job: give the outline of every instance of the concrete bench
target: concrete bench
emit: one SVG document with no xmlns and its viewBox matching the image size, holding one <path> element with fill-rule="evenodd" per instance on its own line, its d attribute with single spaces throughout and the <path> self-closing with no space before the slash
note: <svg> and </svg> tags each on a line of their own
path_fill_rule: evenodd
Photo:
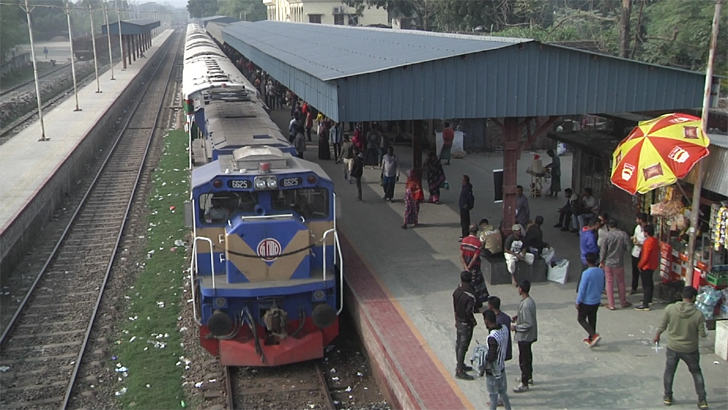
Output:
<svg viewBox="0 0 728 410">
<path fill-rule="evenodd" d="M 503 256 L 492 258 L 482 258 L 481 267 L 485 279 L 490 285 L 508 284 L 512 284 L 511 276 L 507 268 L 505 258 Z M 534 261 L 532 266 L 523 261 L 518 261 L 516 267 L 516 280 L 519 282 L 523 280 L 528 280 L 532 283 L 542 282 L 546 282 L 546 278 L 548 270 L 548 266 L 544 260 L 539 258 Z"/>
</svg>

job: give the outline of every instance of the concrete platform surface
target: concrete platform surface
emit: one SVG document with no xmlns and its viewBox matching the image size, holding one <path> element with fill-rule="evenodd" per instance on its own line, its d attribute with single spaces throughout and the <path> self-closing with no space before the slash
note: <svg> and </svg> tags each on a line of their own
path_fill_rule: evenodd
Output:
<svg viewBox="0 0 728 410">
<path fill-rule="evenodd" d="M 334 180 L 342 211 L 338 222 L 346 239 L 344 245 L 349 304 L 357 309 L 354 313 L 375 369 L 385 380 L 396 406 L 428 409 L 485 408 L 489 399 L 485 380 L 463 381 L 454 379 L 455 361 L 455 335 L 451 296 L 459 281 L 459 219 L 457 207 L 461 176 L 468 173 L 473 184 L 476 203 L 470 217 L 474 223 L 485 216 L 496 225 L 501 221 L 502 205 L 493 203 L 492 170 L 502 168 L 501 153 L 467 155 L 466 159 L 455 159 L 444 169 L 453 189 L 442 192 L 441 205 L 422 204 L 419 216 L 421 227 L 402 230 L 404 173 L 410 167 L 412 154 L 410 147 L 396 146 L 395 152 L 403 162 L 402 175 L 395 191 L 395 203 L 383 203 L 378 169 L 365 168 L 363 202 L 356 201 L 356 187 L 344 182 L 342 167 L 332 161 L 318 161 L 316 145 L 311 142 L 304 158 L 320 163 Z M 531 216 L 544 215 L 544 240 L 556 248 L 557 257 L 570 259 L 569 280 L 565 285 L 548 282 L 533 285 L 531 294 L 537 305 L 540 338 L 533 348 L 535 385 L 527 393 L 511 393 L 519 375 L 517 346 L 506 367 L 511 402 L 514 409 L 662 409 L 662 379 L 665 361 L 665 347 L 656 352 L 651 342 L 665 305 L 653 304 L 653 311 L 643 312 L 630 308 L 613 311 L 602 308 L 598 314 L 598 332 L 603 336 L 600 344 L 592 350 L 581 341 L 587 334 L 577 323 L 575 304 L 575 281 L 580 268 L 578 236 L 554 228 L 562 199 L 529 198 Z M 710 406 L 714 409 L 728 409 L 728 364 L 713 353 L 715 332 L 711 331 L 708 338 L 700 341 L 701 362 Z M 680 365 L 675 378 L 673 408 L 696 408 L 697 399 L 691 377 L 685 365 Z M 501 297 L 503 311 L 512 316 L 516 313 L 520 297 L 512 285 L 488 285 L 490 293 Z M 519 163 L 518 183 L 527 187 L 531 177 L 525 172 L 533 157 L 525 151 Z M 570 186 L 571 155 L 562 156 L 563 187 Z M 290 120 L 287 109 L 273 112 L 274 119 L 284 130 Z M 479 315 L 479 325 L 475 330 L 471 350 L 477 340 L 484 342 L 487 332 Z M 635 306 L 641 297 L 639 293 L 628 298 Z M 632 276 L 627 267 L 627 281 Z M 621 221 L 626 227 L 632 221 Z"/>
<path fill-rule="evenodd" d="M 168 30 L 153 39 L 153 46 L 146 52 L 147 58 L 134 61 L 127 69 L 122 71 L 121 61 L 115 64 L 115 80 L 111 81 L 109 73 L 100 74 L 99 87 L 102 93 L 97 93 L 97 86 L 95 80 L 77 91 L 80 111 L 75 112 L 75 100 L 72 96 L 50 111 L 44 114 L 45 135 L 50 141 L 38 142 L 42 134 L 39 120 L 35 122 L 0 146 L 0 163 L 5 171 L 5 177 L 0 180 L 0 236 L 61 165 L 132 81 L 167 38 L 172 34 L 173 30 Z"/>
</svg>

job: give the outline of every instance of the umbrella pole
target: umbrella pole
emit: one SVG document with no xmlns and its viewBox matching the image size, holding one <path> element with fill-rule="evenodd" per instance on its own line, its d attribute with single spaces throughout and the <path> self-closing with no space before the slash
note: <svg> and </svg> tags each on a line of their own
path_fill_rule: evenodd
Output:
<svg viewBox="0 0 728 410">
<path fill-rule="evenodd" d="M 693 192 L 691 219 L 690 220 L 688 254 L 688 270 L 686 273 L 686 286 L 692 286 L 695 260 L 694 256 L 697 237 L 700 201 L 701 196 L 703 172 L 702 171 L 702 159 L 697 164 L 696 177 Z M 719 29 L 719 21 L 723 0 L 716 0 L 715 5 L 714 17 L 712 24 L 712 33 L 710 46 L 708 63 L 706 71 L 705 90 L 702 109 L 701 126 L 703 132 L 707 134 L 708 128 L 708 120 L 713 74 L 713 68 Z"/>
</svg>

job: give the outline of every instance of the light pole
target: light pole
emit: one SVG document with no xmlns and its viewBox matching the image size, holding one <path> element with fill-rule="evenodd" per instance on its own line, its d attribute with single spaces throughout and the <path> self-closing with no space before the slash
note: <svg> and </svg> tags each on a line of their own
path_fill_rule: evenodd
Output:
<svg viewBox="0 0 728 410">
<path fill-rule="evenodd" d="M 32 9 L 28 6 L 28 0 L 25 0 L 25 7 L 24 11 L 26 12 L 29 32 L 30 42 L 31 54 L 33 65 L 34 76 L 36 92 L 38 111 L 41 128 L 42 135 L 39 141 L 47 141 L 51 138 L 46 138 L 45 133 L 43 116 L 42 109 L 42 105 L 37 69 L 37 65 L 35 53 L 31 19 L 31 13 Z"/>
<path fill-rule="evenodd" d="M 115 80 L 114 73 L 114 69 L 112 47 L 110 33 L 110 26 L 108 16 L 108 11 L 105 2 L 103 7 L 104 17 L 104 21 L 107 28 L 107 36 L 110 62 L 111 78 L 112 81 Z"/>
<path fill-rule="evenodd" d="M 71 57 L 71 63 L 73 84 L 74 88 L 75 104 L 75 111 L 82 111 L 79 107 L 76 76 L 75 67 L 75 60 L 73 44 L 72 29 L 71 25 L 70 12 L 70 4 L 68 0 L 66 0 L 66 9 L 69 38 Z"/>
<path fill-rule="evenodd" d="M 117 1 L 118 0 L 114 0 L 115 5 L 117 14 L 118 22 L 119 39 L 120 49 L 120 54 L 122 62 L 122 71 L 125 71 L 125 59 L 123 46 L 122 35 L 122 27 L 121 16 Z"/>
<path fill-rule="evenodd" d="M 95 75 L 96 79 L 97 89 L 96 93 L 101 93 L 99 80 L 98 69 L 97 54 L 95 38 L 94 17 L 94 12 L 93 14 L 94 9 L 89 4 L 89 13 L 91 28 L 91 34 L 93 51 L 94 61 Z"/>
<path fill-rule="evenodd" d="M 707 134 L 708 128 L 708 119 L 710 108 L 710 100 L 712 88 L 713 72 L 714 61 L 717 44 L 721 11 L 723 0 L 716 0 L 715 5 L 714 17 L 712 24 L 712 34 L 709 52 L 709 57 L 706 72 L 705 88 L 701 120 L 701 127 L 703 132 Z M 702 165 L 703 159 L 697 163 L 695 183 L 693 188 L 692 209 L 690 221 L 688 251 L 688 271 L 686 275 L 686 286 L 692 286 L 695 260 L 694 256 L 695 250 L 701 193 L 702 189 L 702 177 L 703 179 Z"/>
</svg>

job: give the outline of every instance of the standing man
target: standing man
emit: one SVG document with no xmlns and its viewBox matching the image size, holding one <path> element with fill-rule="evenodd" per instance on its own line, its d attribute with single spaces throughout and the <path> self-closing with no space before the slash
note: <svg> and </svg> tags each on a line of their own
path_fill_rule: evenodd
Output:
<svg viewBox="0 0 728 410">
<path fill-rule="evenodd" d="M 511 330 L 515 332 L 515 339 L 518 344 L 519 350 L 519 364 L 521 372 L 521 378 L 516 380 L 521 384 L 512 390 L 517 393 L 527 392 L 529 388 L 529 384 L 533 384 L 532 351 L 532 344 L 537 341 L 537 332 L 536 305 L 532 298 L 529 295 L 531 285 L 528 280 L 523 280 L 518 287 L 519 295 L 523 298 L 519 304 L 518 314 L 512 318 Z"/>
<path fill-rule="evenodd" d="M 673 400 L 673 394 L 672 390 L 674 375 L 680 360 L 684 361 L 692 375 L 698 399 L 698 408 L 707 410 L 708 406 L 703 376 L 701 371 L 700 364 L 698 337 L 707 338 L 707 333 L 704 316 L 694 305 L 698 291 L 690 285 L 683 289 L 681 302 L 672 303 L 666 307 L 653 343 L 658 344 L 662 333 L 667 329 L 668 339 L 666 353 L 666 366 L 663 378 L 664 386 L 663 404 L 672 406 Z"/>
<path fill-rule="evenodd" d="M 347 181 L 349 179 L 348 177 L 352 169 L 353 161 L 355 155 L 354 152 L 354 148 L 356 148 L 349 138 L 348 134 L 344 134 L 343 139 L 344 143 L 339 156 L 339 161 L 343 162 L 344 172 L 344 177 Z M 350 185 L 352 182 L 350 179 L 349 181 Z"/>
<path fill-rule="evenodd" d="M 653 273 L 659 266 L 660 252 L 658 240 L 654 236 L 654 225 L 646 225 L 643 230 L 646 237 L 641 254 L 638 266 L 643 284 L 644 293 L 643 297 L 643 301 L 639 306 L 635 307 L 636 310 L 649 311 L 653 293 L 654 287 Z"/>
<path fill-rule="evenodd" d="M 638 288 L 640 276 L 639 268 L 638 266 L 641 254 L 641 251 L 646 238 L 644 234 L 644 228 L 647 224 L 647 214 L 643 213 L 639 213 L 636 218 L 637 225 L 634 230 L 634 233 L 631 239 L 634 245 L 631 252 L 632 260 L 632 281 L 630 294 L 635 294 Z"/>
<path fill-rule="evenodd" d="M 505 371 L 506 352 L 510 333 L 507 325 L 501 325 L 497 323 L 496 314 L 492 311 L 488 310 L 484 312 L 484 322 L 489 333 L 486 339 L 486 347 L 487 349 L 485 370 L 488 390 L 490 398 L 489 410 L 496 410 L 499 403 L 499 394 L 506 410 L 510 410 L 511 406 L 507 392 L 507 379 Z"/>
<path fill-rule="evenodd" d="M 382 165 L 382 160 L 387 151 L 388 147 L 390 146 L 388 136 L 384 135 L 381 129 L 378 130 L 379 140 L 379 153 L 377 165 L 378 164 L 380 168 Z"/>
<path fill-rule="evenodd" d="M 350 173 L 351 177 L 355 179 L 358 194 L 357 199 L 358 201 L 362 201 L 362 192 L 361 181 L 363 173 L 364 165 L 362 155 L 358 147 L 354 146 L 353 149 L 353 159 L 351 160 L 351 164 Z"/>
<path fill-rule="evenodd" d="M 582 267 L 576 291 L 578 292 L 582 274 L 588 267 L 586 257 L 587 253 L 592 253 L 599 254 L 599 247 L 597 243 L 597 232 L 600 226 L 598 218 L 593 218 L 588 225 L 583 227 L 580 233 L 580 248 Z"/>
<path fill-rule="evenodd" d="M 516 209 L 516 218 L 515 216 L 516 223 L 520 224 L 525 227 L 527 226 L 530 219 L 530 211 L 529 207 L 528 200 L 523 194 L 523 187 L 519 185 L 517 186 Z"/>
<path fill-rule="evenodd" d="M 578 293 L 576 300 L 576 308 L 578 312 L 578 323 L 588 332 L 588 337 L 582 341 L 593 348 L 599 341 L 601 336 L 596 332 L 597 312 L 600 305 L 602 292 L 604 291 L 604 281 L 605 275 L 603 270 L 597 266 L 598 257 L 595 253 L 589 252 L 586 257 L 588 267 L 583 273 L 579 284 Z"/>
<path fill-rule="evenodd" d="M 473 188 L 470 182 L 470 177 L 467 175 L 463 175 L 462 180 L 462 185 L 459 202 L 461 233 L 460 241 L 469 234 L 470 218 L 470 212 L 473 208 L 475 199 L 473 193 Z"/>
<path fill-rule="evenodd" d="M 553 149 L 549 149 L 546 154 L 552 158 L 551 164 L 546 165 L 545 169 L 546 168 L 551 170 L 551 183 L 549 189 L 549 193 L 547 197 L 557 198 L 558 194 L 561 190 L 561 183 L 560 179 L 561 175 L 560 165 L 560 157 L 554 153 Z"/>
<path fill-rule="evenodd" d="M 378 150 L 380 142 L 379 141 L 379 136 L 376 127 L 372 127 L 367 134 L 366 139 L 365 165 L 371 165 L 373 169 L 378 162 Z"/>
<path fill-rule="evenodd" d="M 507 329 L 510 326 L 511 320 L 510 316 L 500 310 L 501 302 L 500 298 L 496 296 L 490 296 L 488 300 L 487 306 L 489 310 L 493 311 L 496 315 L 496 322 L 498 326 L 505 325 Z M 506 355 L 505 360 L 507 361 L 512 359 L 512 346 L 511 335 L 509 331 L 508 336 L 508 342 Z"/>
<path fill-rule="evenodd" d="M 453 294 L 453 300 L 455 323 L 457 331 L 456 344 L 456 357 L 457 361 L 455 377 L 464 380 L 472 380 L 475 378 L 465 372 L 473 368 L 464 364 L 466 354 L 473 334 L 473 330 L 477 323 L 474 314 L 476 302 L 475 292 L 471 285 L 471 273 L 467 271 L 463 271 L 460 276 L 461 280 L 460 284 Z"/>
<path fill-rule="evenodd" d="M 399 178 L 400 169 L 399 168 L 399 158 L 393 153 L 393 147 L 389 146 L 387 153 L 382 160 L 382 174 L 384 194 L 383 200 L 391 202 L 393 200 L 395 185 Z"/>
<path fill-rule="evenodd" d="M 440 154 L 440 161 L 448 161 L 444 164 L 450 165 L 451 152 L 454 139 L 454 130 L 450 126 L 450 122 L 445 122 L 445 127 L 442 132 L 443 141 L 443 145 Z"/>
<path fill-rule="evenodd" d="M 301 125 L 297 125 L 296 134 L 293 143 L 296 150 L 298 158 L 303 159 L 303 154 L 306 149 L 306 141 L 303 132 L 305 131 Z"/>
<path fill-rule="evenodd" d="M 329 138 L 333 145 L 335 163 L 339 163 L 339 158 L 341 154 L 343 137 L 343 129 L 339 123 L 333 123 L 330 129 L 329 134 Z"/>
<path fill-rule="evenodd" d="M 626 300 L 626 291 L 624 261 L 624 253 L 631 249 L 631 242 L 626 232 L 620 230 L 617 226 L 617 222 L 614 218 L 610 218 L 607 222 L 610 231 L 603 235 L 599 253 L 601 262 L 600 267 L 605 270 L 608 302 L 608 310 L 615 310 L 613 287 L 614 280 L 616 279 L 621 306 L 623 309 L 632 305 Z"/>
<path fill-rule="evenodd" d="M 289 142 L 293 143 L 294 140 L 296 136 L 297 129 L 298 129 L 300 125 L 299 116 L 295 113 L 289 123 Z"/>
<path fill-rule="evenodd" d="M 481 267 L 481 252 L 482 244 L 476 235 L 478 231 L 478 225 L 472 224 L 469 228 L 469 235 L 463 238 L 460 246 L 461 254 L 460 260 L 464 271 L 469 271 L 472 275 L 472 284 L 475 291 L 476 299 L 476 309 L 478 312 L 487 300 L 489 293 L 482 274 Z"/>
<path fill-rule="evenodd" d="M 49 52 L 47 48 L 48 47 L 44 47 L 43 52 L 45 56 L 45 59 L 49 58 L 48 57 L 48 52 Z"/>
</svg>

